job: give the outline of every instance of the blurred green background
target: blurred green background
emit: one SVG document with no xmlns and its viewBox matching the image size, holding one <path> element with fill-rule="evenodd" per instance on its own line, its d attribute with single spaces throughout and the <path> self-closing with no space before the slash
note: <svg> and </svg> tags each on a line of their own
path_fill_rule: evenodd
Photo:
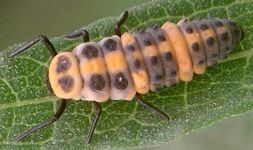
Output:
<svg viewBox="0 0 253 150">
<path fill-rule="evenodd" d="M 39 34 L 44 34 L 50 37 L 58 36 L 75 30 L 102 17 L 119 15 L 123 10 L 135 5 L 145 2 L 145 0 L 74 0 L 45 0 L 41 1 L 37 0 L 24 0 L 20 1 L 14 0 L 0 0 L 0 51 L 16 43 L 24 42 Z M 239 150 L 237 149 L 249 150 L 253 150 L 253 112 L 247 114 L 225 120 L 205 129 L 201 129 L 190 134 L 176 139 L 168 144 L 157 147 L 154 149 L 163 150 L 169 149 L 172 150 L 215 150 Z"/>
</svg>

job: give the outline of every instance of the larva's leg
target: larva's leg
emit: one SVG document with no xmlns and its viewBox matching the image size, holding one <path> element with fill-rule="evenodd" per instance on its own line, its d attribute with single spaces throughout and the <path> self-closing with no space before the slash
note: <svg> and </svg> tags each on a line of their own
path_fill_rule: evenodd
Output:
<svg viewBox="0 0 253 150">
<path fill-rule="evenodd" d="M 86 143 L 89 144 L 90 144 L 93 134 L 99 119 L 102 112 L 102 107 L 101 103 L 95 102 L 94 100 L 94 104 L 96 113 L 93 119 L 91 128 L 90 129 L 88 135 L 86 139 Z"/>
<path fill-rule="evenodd" d="M 67 101 L 64 99 L 62 99 L 61 102 L 61 104 L 56 113 L 50 118 L 31 128 L 25 132 L 15 137 L 16 140 L 18 141 L 22 140 L 31 134 L 39 129 L 43 128 L 57 121 L 64 112 L 66 108 L 67 104 Z"/>
<path fill-rule="evenodd" d="M 73 32 L 67 35 L 65 35 L 65 38 L 74 39 L 80 37 L 81 35 L 84 43 L 86 42 L 89 42 L 89 32 L 88 31 L 83 29 L 83 30 Z"/>
<path fill-rule="evenodd" d="M 124 24 L 128 17 L 128 12 L 126 9 L 121 15 L 118 20 L 115 27 L 115 34 L 119 36 L 120 38 L 121 36 L 122 33 L 121 32 L 121 26 Z"/>
<path fill-rule="evenodd" d="M 40 41 L 42 41 L 48 49 L 52 56 L 53 57 L 57 55 L 57 51 L 55 49 L 53 45 L 48 38 L 44 35 L 40 35 L 36 37 L 30 41 L 26 42 L 25 44 L 18 48 L 13 51 L 10 55 L 10 57 L 13 57 L 23 52 L 27 49 L 31 47 L 35 44 Z"/>
<path fill-rule="evenodd" d="M 139 105 L 147 109 L 153 113 L 165 118 L 166 120 L 167 118 L 168 122 L 171 122 L 172 121 L 171 117 L 161 110 L 143 101 L 141 95 L 139 94 L 138 93 L 135 97 L 137 102 L 138 102 Z"/>
</svg>

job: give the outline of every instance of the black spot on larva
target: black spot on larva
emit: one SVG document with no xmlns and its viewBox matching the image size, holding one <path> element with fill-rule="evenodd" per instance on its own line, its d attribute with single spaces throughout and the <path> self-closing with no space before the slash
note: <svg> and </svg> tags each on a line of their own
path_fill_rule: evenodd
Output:
<svg viewBox="0 0 253 150">
<path fill-rule="evenodd" d="M 206 30 L 210 28 L 209 27 L 207 24 L 204 23 L 200 25 L 200 29 L 202 30 Z"/>
<path fill-rule="evenodd" d="M 191 47 L 193 48 L 191 49 L 195 52 L 198 52 L 199 50 L 199 45 L 196 41 L 195 43 L 193 43 Z"/>
<path fill-rule="evenodd" d="M 216 27 L 220 27 L 224 25 L 223 24 L 221 21 L 215 21 L 215 23 L 214 23 Z"/>
<path fill-rule="evenodd" d="M 71 65 L 71 63 L 68 57 L 64 56 L 60 56 L 57 61 L 57 63 L 56 72 L 59 73 L 67 71 L 70 67 Z"/>
<path fill-rule="evenodd" d="M 157 92 L 161 90 L 161 87 L 156 87 L 155 90 Z"/>
<path fill-rule="evenodd" d="M 70 76 L 64 76 L 60 78 L 59 77 L 58 82 L 62 90 L 67 93 L 71 91 L 73 89 L 74 83 L 74 79 Z"/>
<path fill-rule="evenodd" d="M 112 51 L 117 49 L 117 42 L 116 41 L 112 39 L 109 39 L 105 41 L 103 45 L 103 47 L 105 47 L 108 51 Z"/>
<path fill-rule="evenodd" d="M 158 74 L 156 74 L 155 79 L 157 81 L 158 81 L 162 79 L 162 75 Z"/>
<path fill-rule="evenodd" d="M 89 45 L 87 46 L 83 49 L 82 53 L 85 57 L 89 59 L 90 58 L 94 58 L 98 56 L 98 49 L 96 47 Z"/>
<path fill-rule="evenodd" d="M 204 60 L 200 60 L 198 63 L 198 65 L 202 65 L 206 62 Z"/>
<path fill-rule="evenodd" d="M 193 29 L 191 27 L 187 27 L 186 30 L 186 31 L 188 34 L 192 34 L 193 33 Z"/>
<path fill-rule="evenodd" d="M 143 44 L 146 46 L 151 46 L 152 45 L 150 41 L 151 40 L 146 39 L 144 41 L 143 39 Z"/>
<path fill-rule="evenodd" d="M 94 76 L 93 74 L 90 80 L 89 87 L 93 90 L 95 90 L 102 91 L 100 90 L 104 89 L 105 85 L 105 80 L 102 75 L 98 74 L 94 74 Z"/>
<path fill-rule="evenodd" d="M 165 59 L 168 61 L 172 59 L 172 53 L 171 52 L 167 52 L 166 54 L 165 52 Z"/>
<path fill-rule="evenodd" d="M 120 90 L 123 90 L 127 88 L 128 86 L 128 81 L 125 76 L 121 71 L 119 74 L 118 72 L 115 76 L 114 82 L 113 83 L 114 87 Z"/>
<path fill-rule="evenodd" d="M 156 65 L 158 63 L 158 59 L 157 56 L 152 56 L 150 60 L 151 60 L 151 64 L 154 65 Z"/>
<path fill-rule="evenodd" d="M 140 60 L 135 60 L 134 62 L 134 66 L 136 69 L 140 68 L 141 65 Z"/>
<path fill-rule="evenodd" d="M 134 46 L 130 44 L 130 45 L 127 46 L 127 49 L 130 51 L 134 51 L 135 50 Z"/>
<path fill-rule="evenodd" d="M 221 40 L 223 41 L 227 41 L 229 37 L 229 36 L 227 32 L 225 32 L 221 34 Z"/>
<path fill-rule="evenodd" d="M 218 56 L 218 54 L 213 54 L 212 53 L 211 58 L 217 58 Z"/>
<path fill-rule="evenodd" d="M 161 34 L 162 35 L 158 35 L 157 37 L 158 41 L 162 42 L 166 40 L 165 36 Z"/>
<path fill-rule="evenodd" d="M 211 47 L 212 46 L 214 45 L 215 41 L 213 37 L 209 37 L 206 41 L 207 45 Z"/>
<path fill-rule="evenodd" d="M 170 73 L 171 78 L 172 77 L 176 76 L 177 72 L 178 71 L 172 70 Z"/>
</svg>

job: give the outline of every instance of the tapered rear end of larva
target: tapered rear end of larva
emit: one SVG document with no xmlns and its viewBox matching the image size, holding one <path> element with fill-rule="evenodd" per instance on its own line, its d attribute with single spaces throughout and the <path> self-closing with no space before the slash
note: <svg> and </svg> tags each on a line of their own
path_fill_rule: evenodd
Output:
<svg viewBox="0 0 253 150">
<path fill-rule="evenodd" d="M 161 28 L 165 31 L 171 43 L 174 50 L 177 61 L 177 62 L 179 69 L 179 74 L 180 80 L 184 81 L 188 81 L 192 80 L 193 76 L 193 72 L 192 63 L 188 48 L 187 44 L 183 35 L 180 30 L 175 23 L 166 22 Z"/>
<path fill-rule="evenodd" d="M 129 69 L 132 76 L 136 91 L 140 94 L 147 94 L 149 91 L 149 78 L 144 61 L 139 45 L 135 38 L 132 34 L 125 32 L 121 37 L 121 39 L 122 45 L 126 60 L 128 64 Z"/>
<path fill-rule="evenodd" d="M 171 87 L 176 85 L 179 81 L 178 67 L 177 64 L 174 51 L 172 50 L 174 50 L 165 32 L 160 28 L 156 26 L 155 27 L 151 27 L 147 29 L 147 33 L 148 31 L 153 37 L 159 50 L 163 65 L 165 77 L 165 84 L 167 87 Z"/>
<path fill-rule="evenodd" d="M 233 21 L 231 20 L 223 19 L 222 21 L 227 25 L 232 35 L 232 44 L 231 49 L 233 50 L 235 47 L 240 41 L 241 40 L 243 39 L 243 32 L 241 27 Z"/>
<path fill-rule="evenodd" d="M 205 20 L 196 20 L 192 21 L 192 22 L 194 26 L 195 26 L 198 31 L 198 35 L 199 33 L 201 40 L 202 38 L 202 43 L 203 43 L 206 55 L 207 66 L 212 66 L 216 64 L 217 64 L 219 56 L 219 42 L 216 36 L 216 34 L 212 27 L 212 26 L 209 21 Z"/>
<path fill-rule="evenodd" d="M 111 92 L 111 99 L 114 100 L 132 100 L 136 94 L 136 92 L 131 75 L 129 71 L 127 63 L 123 52 L 120 38 L 117 36 L 111 36 L 113 37 L 109 37 L 105 38 L 99 42 L 99 44 L 103 52 L 107 69 L 110 78 Z"/>
<path fill-rule="evenodd" d="M 182 20 L 177 23 L 177 24 L 184 36 L 190 53 L 193 66 L 194 73 L 199 74 L 203 74 L 205 71 L 207 65 L 206 64 L 206 54 L 205 49 L 200 36 L 194 24 L 191 22 L 185 19 Z"/>
<path fill-rule="evenodd" d="M 223 59 L 224 58 L 229 54 L 232 49 L 232 35 L 231 31 L 224 21 L 219 19 L 210 19 L 212 20 L 208 20 L 213 28 L 216 34 L 217 40 L 218 38 L 219 46 L 219 58 Z"/>
<path fill-rule="evenodd" d="M 82 85 L 82 82 L 78 66 L 78 61 L 74 54 L 70 52 L 62 52 L 55 56 L 52 60 L 49 67 L 49 80 L 53 91 L 57 97 L 65 99 L 72 99 L 79 100 L 81 97 L 80 93 Z"/>
<path fill-rule="evenodd" d="M 97 44 L 93 42 L 88 42 L 78 45 L 74 50 L 74 52 L 76 56 L 79 60 L 79 66 L 82 79 L 84 84 L 83 85 L 81 92 L 81 99 L 84 100 L 103 102 L 109 99 L 110 95 L 110 84 L 108 75 L 105 62 L 104 59 L 103 54 L 98 44 Z"/>
<path fill-rule="evenodd" d="M 149 76 L 150 88 L 151 91 L 159 91 L 164 85 L 164 71 L 161 57 L 157 46 L 151 34 L 147 32 L 143 31 L 139 31 L 141 32 L 135 32 L 134 35 L 136 38 L 138 42 L 141 49 L 142 54 L 144 58 L 145 65 L 146 65 Z"/>
</svg>

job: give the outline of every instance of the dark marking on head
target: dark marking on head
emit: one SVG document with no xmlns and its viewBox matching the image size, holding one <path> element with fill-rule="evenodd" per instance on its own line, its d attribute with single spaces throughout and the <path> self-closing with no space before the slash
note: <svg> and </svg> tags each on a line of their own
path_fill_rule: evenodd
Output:
<svg viewBox="0 0 253 150">
<path fill-rule="evenodd" d="M 216 27 L 220 27 L 224 25 L 223 24 L 221 21 L 215 21 L 214 23 Z"/>
<path fill-rule="evenodd" d="M 158 63 L 158 59 L 157 56 L 152 56 L 150 60 L 151 60 L 151 64 L 154 65 L 156 65 Z"/>
<path fill-rule="evenodd" d="M 161 34 L 157 36 L 158 41 L 162 42 L 165 41 L 166 41 L 166 37 L 162 34 Z"/>
<path fill-rule="evenodd" d="M 155 79 L 156 81 L 160 81 L 162 79 L 162 75 L 160 74 L 156 74 Z"/>
<path fill-rule="evenodd" d="M 74 84 L 74 80 L 71 76 L 67 75 L 65 76 L 64 76 L 58 79 L 58 82 L 61 87 L 62 90 L 67 93 L 71 91 L 73 88 Z"/>
<path fill-rule="evenodd" d="M 198 65 L 202 65 L 206 62 L 204 60 L 200 60 L 198 63 Z"/>
<path fill-rule="evenodd" d="M 200 29 L 204 31 L 204 30 L 208 30 L 209 28 L 209 26 L 207 24 L 203 23 L 200 25 Z"/>
<path fill-rule="evenodd" d="M 128 43 L 127 48 L 128 50 L 133 52 L 135 49 L 135 47 L 133 45 L 129 44 Z"/>
<path fill-rule="evenodd" d="M 167 52 L 166 54 L 165 52 L 165 59 L 168 61 L 172 59 L 172 53 L 171 52 Z"/>
<path fill-rule="evenodd" d="M 186 30 L 186 31 L 188 34 L 192 34 L 193 33 L 193 29 L 191 27 L 187 27 Z"/>
<path fill-rule="evenodd" d="M 195 52 L 198 52 L 199 51 L 199 47 L 200 47 L 198 43 L 196 42 L 194 43 L 193 43 L 191 47 L 193 48 L 191 49 Z"/>
<path fill-rule="evenodd" d="M 134 63 L 134 67 L 137 69 L 139 69 L 141 65 L 140 60 L 135 60 Z"/>
<path fill-rule="evenodd" d="M 63 55 L 59 57 L 57 61 L 57 63 L 56 72 L 59 73 L 67 71 L 70 67 L 71 65 L 71 63 L 68 57 L 67 56 L 63 56 Z"/>
<path fill-rule="evenodd" d="M 115 77 L 114 81 L 113 82 L 114 87 L 120 90 L 123 90 L 127 88 L 128 86 L 128 81 L 125 76 L 122 72 L 120 72 L 116 74 Z"/>
<path fill-rule="evenodd" d="M 105 41 L 103 45 L 103 47 L 104 47 L 109 51 L 113 51 L 117 49 L 117 42 L 116 41 L 112 39 L 109 39 Z"/>
<path fill-rule="evenodd" d="M 221 34 L 221 40 L 223 41 L 227 41 L 229 38 L 228 32 L 225 32 Z"/>
<path fill-rule="evenodd" d="M 106 82 L 102 75 L 98 74 L 94 74 L 93 76 L 92 74 L 89 85 L 90 89 L 95 90 L 96 92 L 96 90 L 100 91 L 103 90 L 106 84 Z"/>
<path fill-rule="evenodd" d="M 89 59 L 92 58 L 96 58 L 98 55 L 98 49 L 95 47 L 91 45 L 88 45 L 83 49 L 82 53 L 85 57 Z"/>
<path fill-rule="evenodd" d="M 145 46 L 151 46 L 153 44 L 149 41 L 151 40 L 145 39 L 144 38 L 143 43 Z"/>
<path fill-rule="evenodd" d="M 209 47 L 213 46 L 215 42 L 214 38 L 212 37 L 208 37 L 210 38 L 207 38 L 206 42 Z"/>
</svg>

